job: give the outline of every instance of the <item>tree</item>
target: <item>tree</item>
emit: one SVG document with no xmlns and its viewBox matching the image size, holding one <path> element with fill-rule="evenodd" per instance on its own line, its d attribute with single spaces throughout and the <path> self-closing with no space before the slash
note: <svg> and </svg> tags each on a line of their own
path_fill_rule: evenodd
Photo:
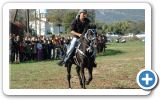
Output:
<svg viewBox="0 0 160 100">
<path fill-rule="evenodd" d="M 76 17 L 77 13 L 76 11 L 68 11 L 68 12 L 64 14 L 63 20 L 63 24 L 67 33 L 71 31 L 70 27 L 71 23 L 75 17 Z"/>
<path fill-rule="evenodd" d="M 102 26 L 105 24 L 101 22 L 102 21 L 96 20 L 95 22 L 97 29 L 97 33 L 100 34 L 104 31 L 102 31 Z"/>
<path fill-rule="evenodd" d="M 140 20 L 142 21 L 138 21 L 137 26 L 138 30 L 141 32 L 145 32 L 145 24 L 144 20 Z"/>
<path fill-rule="evenodd" d="M 94 9 L 89 9 L 88 12 L 88 18 L 90 19 L 91 23 L 91 24 L 95 24 L 95 20 L 96 14 Z"/>
<path fill-rule="evenodd" d="M 59 34 L 60 32 L 60 28 L 62 25 L 63 18 L 64 16 L 65 10 L 61 9 L 56 9 L 54 10 L 48 10 L 48 12 L 47 19 L 54 24 L 54 25 L 59 27 Z"/>
<path fill-rule="evenodd" d="M 116 22 L 109 24 L 104 23 L 99 21 L 96 21 L 97 28 L 97 32 L 100 33 L 106 33 L 111 32 L 122 35 L 125 35 L 129 33 L 137 34 L 141 32 L 144 32 L 145 30 L 145 22 L 143 21 L 136 21 L 138 22 L 134 21 L 126 21 Z"/>
</svg>

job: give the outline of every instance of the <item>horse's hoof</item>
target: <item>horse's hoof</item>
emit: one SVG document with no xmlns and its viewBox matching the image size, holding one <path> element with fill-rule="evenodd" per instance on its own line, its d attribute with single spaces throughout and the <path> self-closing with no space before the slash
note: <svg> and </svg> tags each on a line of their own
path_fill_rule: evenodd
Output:
<svg viewBox="0 0 160 100">
<path fill-rule="evenodd" d="M 85 89 L 87 88 L 82 86 L 82 87 L 80 88 Z"/>
</svg>

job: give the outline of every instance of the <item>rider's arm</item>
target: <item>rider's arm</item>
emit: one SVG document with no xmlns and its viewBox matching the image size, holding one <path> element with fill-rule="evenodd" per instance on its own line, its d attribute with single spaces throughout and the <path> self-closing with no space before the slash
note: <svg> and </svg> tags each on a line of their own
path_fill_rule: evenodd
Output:
<svg viewBox="0 0 160 100">
<path fill-rule="evenodd" d="M 78 33 L 73 30 L 72 29 L 71 34 L 75 35 L 79 37 L 81 36 L 81 33 Z"/>
<path fill-rule="evenodd" d="M 77 24 L 77 19 L 74 19 L 71 24 L 71 35 L 72 33 L 75 37 L 76 36 L 80 37 L 81 35 L 82 34 L 77 32 L 78 28 L 77 30 L 77 26 L 78 22 Z"/>
</svg>

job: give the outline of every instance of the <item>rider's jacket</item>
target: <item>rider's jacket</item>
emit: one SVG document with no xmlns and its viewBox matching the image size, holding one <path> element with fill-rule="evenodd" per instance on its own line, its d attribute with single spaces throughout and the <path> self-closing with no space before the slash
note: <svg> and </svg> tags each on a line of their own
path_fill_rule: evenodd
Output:
<svg viewBox="0 0 160 100">
<path fill-rule="evenodd" d="M 83 34 L 81 33 L 85 33 L 88 28 L 90 21 L 88 18 L 85 18 L 83 23 L 81 22 L 79 18 L 76 18 L 72 21 L 71 26 L 71 31 L 75 31 L 75 32 Z M 74 37 L 79 38 L 78 36 L 74 36 Z"/>
</svg>

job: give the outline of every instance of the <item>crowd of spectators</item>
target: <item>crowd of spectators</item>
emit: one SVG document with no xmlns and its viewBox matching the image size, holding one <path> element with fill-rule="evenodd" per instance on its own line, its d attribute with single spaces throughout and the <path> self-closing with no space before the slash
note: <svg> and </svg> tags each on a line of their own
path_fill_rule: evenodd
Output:
<svg viewBox="0 0 160 100">
<path fill-rule="evenodd" d="M 52 60 L 59 59 L 64 56 L 65 52 L 66 52 L 66 48 L 72 38 L 73 37 L 69 37 L 65 38 L 61 36 L 54 36 L 56 35 L 48 36 L 28 36 L 20 37 L 19 35 L 11 34 L 10 35 L 10 54 L 10 62 L 12 63 L 17 62 L 21 62 L 33 60 L 38 61 L 45 60 L 49 60 L 54 59 Z"/>
<path fill-rule="evenodd" d="M 11 33 L 9 38 L 10 40 L 10 51 L 9 55 L 10 57 L 10 63 L 16 63 L 28 61 L 34 61 L 51 60 L 55 60 L 62 59 L 65 55 L 66 49 L 67 51 L 67 46 L 70 42 L 72 38 L 73 37 L 67 36 L 69 37 L 63 37 L 59 35 L 45 36 L 32 36 L 28 35 L 21 37 L 18 35 L 12 34 Z M 105 51 L 107 39 L 106 38 L 104 35 L 98 35 L 97 38 L 97 53 L 100 53 Z"/>
</svg>

